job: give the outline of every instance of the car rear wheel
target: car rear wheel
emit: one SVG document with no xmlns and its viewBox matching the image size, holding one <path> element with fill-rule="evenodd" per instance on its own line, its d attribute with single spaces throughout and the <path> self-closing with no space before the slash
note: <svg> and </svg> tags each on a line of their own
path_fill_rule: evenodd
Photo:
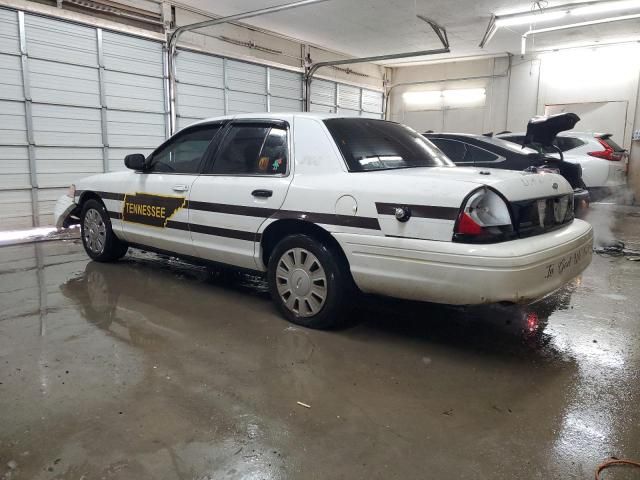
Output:
<svg viewBox="0 0 640 480">
<path fill-rule="evenodd" d="M 126 254 L 128 247 L 126 243 L 120 241 L 113 232 L 108 214 L 103 204 L 95 199 L 90 199 L 83 205 L 81 216 L 81 238 L 86 252 L 92 260 L 103 262 L 109 262 L 114 261 L 122 257 Z"/>
<path fill-rule="evenodd" d="M 345 317 L 345 301 L 351 290 L 351 281 L 347 266 L 338 251 L 307 235 L 298 234 L 286 237 L 277 244 L 269 259 L 268 272 L 268 282 L 272 298 L 289 321 L 307 327 L 320 329 L 333 328 L 342 324 Z"/>
</svg>

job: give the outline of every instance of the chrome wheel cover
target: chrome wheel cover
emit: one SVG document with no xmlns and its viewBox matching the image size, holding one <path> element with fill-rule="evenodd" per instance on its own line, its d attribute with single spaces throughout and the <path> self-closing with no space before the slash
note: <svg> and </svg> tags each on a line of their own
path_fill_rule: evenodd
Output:
<svg viewBox="0 0 640 480">
<path fill-rule="evenodd" d="M 278 293 L 287 309 L 302 317 L 310 317 L 319 313 L 324 305 L 327 297 L 327 280 L 325 271 L 316 256 L 304 248 L 294 248 L 284 252 L 277 263 L 275 278 Z"/>
<path fill-rule="evenodd" d="M 100 254 L 104 251 L 106 236 L 106 226 L 100 214 L 97 210 L 92 208 L 87 211 L 84 218 L 83 227 L 83 234 L 86 247 L 94 254 Z"/>
</svg>

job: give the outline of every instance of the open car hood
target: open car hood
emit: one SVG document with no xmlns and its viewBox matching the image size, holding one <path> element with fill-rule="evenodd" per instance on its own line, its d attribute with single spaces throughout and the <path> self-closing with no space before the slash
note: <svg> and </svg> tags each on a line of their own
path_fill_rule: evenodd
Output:
<svg viewBox="0 0 640 480">
<path fill-rule="evenodd" d="M 547 116 L 538 116 L 534 117 L 528 122 L 527 127 L 526 135 L 522 144 L 526 145 L 534 143 L 539 144 L 545 147 L 551 145 L 553 141 L 560 132 L 573 129 L 576 124 L 580 119 L 577 114 L 568 112 Z"/>
</svg>

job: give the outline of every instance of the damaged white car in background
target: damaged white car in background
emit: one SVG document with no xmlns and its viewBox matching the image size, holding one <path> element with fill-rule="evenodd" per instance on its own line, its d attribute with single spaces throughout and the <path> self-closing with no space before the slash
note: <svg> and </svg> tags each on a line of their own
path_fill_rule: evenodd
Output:
<svg viewBox="0 0 640 480">
<path fill-rule="evenodd" d="M 146 158 L 138 153 L 126 157 L 127 171 L 100 174 L 81 180 L 56 205 L 58 226 L 80 223 L 83 244 L 89 256 L 96 261 L 113 261 L 123 256 L 130 246 L 165 252 L 197 262 L 219 263 L 266 273 L 272 297 L 288 320 L 313 328 L 327 328 L 339 324 L 354 290 L 408 299 L 461 305 L 497 302 L 527 302 L 550 293 L 581 273 L 590 263 L 592 252 L 592 229 L 586 222 L 573 218 L 573 190 L 562 175 L 457 167 L 439 150 L 413 129 L 387 121 L 304 113 L 242 115 L 205 120 L 181 130 Z"/>
</svg>

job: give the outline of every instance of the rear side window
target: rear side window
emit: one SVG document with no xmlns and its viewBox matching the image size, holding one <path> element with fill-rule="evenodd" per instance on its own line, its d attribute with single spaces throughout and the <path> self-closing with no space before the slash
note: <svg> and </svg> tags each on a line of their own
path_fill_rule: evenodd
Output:
<svg viewBox="0 0 640 480">
<path fill-rule="evenodd" d="M 493 162 L 499 159 L 499 155 L 493 153 L 481 148 L 471 145 L 467 145 L 468 152 L 467 154 L 466 161 L 472 163 L 480 163 Z"/>
<path fill-rule="evenodd" d="M 356 172 L 405 168 L 447 166 L 455 165 L 422 135 L 407 127 L 396 123 L 379 120 L 359 118 L 335 118 L 324 121 L 335 142 L 346 161 L 349 171 Z"/>
<path fill-rule="evenodd" d="M 230 127 L 223 140 L 218 154 L 212 167 L 208 168 L 206 173 L 233 175 L 257 175 L 282 174 L 286 173 L 288 160 L 288 152 L 287 131 L 285 127 L 260 124 L 237 124 Z"/>
<path fill-rule="evenodd" d="M 580 139 L 575 137 L 558 136 L 552 143 L 559 148 L 563 152 L 580 147 L 586 143 Z"/>
<path fill-rule="evenodd" d="M 461 163 L 465 162 L 466 148 L 465 144 L 461 142 L 453 140 L 438 138 L 429 138 L 449 159 L 456 163 Z"/>
</svg>

